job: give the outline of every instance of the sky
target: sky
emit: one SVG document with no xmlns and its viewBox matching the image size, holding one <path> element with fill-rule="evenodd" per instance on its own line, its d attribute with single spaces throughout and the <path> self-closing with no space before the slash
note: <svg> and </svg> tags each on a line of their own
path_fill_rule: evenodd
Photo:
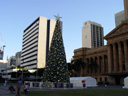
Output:
<svg viewBox="0 0 128 96">
<path fill-rule="evenodd" d="M 82 47 L 82 29 L 83 23 L 89 20 L 101 24 L 104 29 L 104 36 L 114 29 L 115 27 L 115 14 L 123 10 L 124 10 L 123 0 L 0 0 L 0 38 L 0 46 L 1 46 L 6 43 L 6 47 L 4 49 L 4 60 L 5 60 L 10 57 L 15 55 L 15 53 L 21 51 L 22 49 L 22 45 L 23 33 L 24 29 L 28 27 L 32 22 L 40 16 L 46 17 L 49 19 L 55 19 L 54 15 L 58 14 L 62 17 L 61 20 L 63 23 L 63 38 L 65 49 L 66 54 L 67 62 L 70 62 L 71 59 L 74 54 L 74 49 L 77 49 Z M 105 43 L 106 45 L 106 40 Z"/>
</svg>

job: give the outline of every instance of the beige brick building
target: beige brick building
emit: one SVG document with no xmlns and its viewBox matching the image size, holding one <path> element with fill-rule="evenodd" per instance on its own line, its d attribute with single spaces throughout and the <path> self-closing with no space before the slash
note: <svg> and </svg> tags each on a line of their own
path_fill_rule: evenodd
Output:
<svg viewBox="0 0 128 96">
<path fill-rule="evenodd" d="M 92 49 L 86 48 L 82 48 L 74 50 L 74 59 L 82 58 L 86 64 L 84 69 L 84 71 L 82 67 L 80 71 L 79 69 L 79 75 L 84 76 L 92 76 L 97 79 L 98 82 L 104 82 L 108 81 L 109 83 L 118 85 L 123 84 L 123 80 L 127 75 L 128 77 L 128 20 L 126 20 L 123 22 L 109 33 L 103 38 L 107 40 L 107 45 Z M 88 67 L 88 65 L 91 60 L 94 60 L 97 64 L 98 65 L 95 69 L 93 73 L 93 76 L 91 71 Z"/>
<path fill-rule="evenodd" d="M 95 23 L 97 22 L 88 21 L 84 23 L 83 22 L 82 31 L 82 47 L 92 48 L 96 48 L 100 46 L 103 46 L 104 44 L 103 35 L 104 37 L 103 26 L 102 28 L 101 24 Z"/>
<path fill-rule="evenodd" d="M 108 82 L 112 84 L 121 85 L 123 84 L 124 80 L 125 77 L 128 76 L 128 0 L 124 0 L 124 8 L 125 20 L 119 25 L 115 28 L 103 38 L 107 40 L 107 45 L 92 49 L 86 48 L 82 48 L 74 50 L 74 56 L 73 56 L 75 60 L 79 58 L 82 58 L 85 63 L 85 67 L 81 68 L 78 73 L 80 73 L 76 75 L 79 76 L 92 76 L 97 79 L 98 82 Z M 94 64 L 97 64 L 97 67 L 94 68 L 94 71 L 91 70 L 88 66 L 92 60 L 97 63 Z"/>
<path fill-rule="evenodd" d="M 53 35 L 56 22 L 56 20 L 52 19 L 48 19 L 45 17 L 39 16 L 38 18 L 25 29 L 23 33 L 22 49 L 21 58 L 21 66 L 25 68 L 31 68 L 29 69 L 34 68 L 34 69 L 38 68 L 44 68 L 46 64 L 46 60 L 49 49 L 51 44 L 52 38 Z M 62 24 L 61 22 L 61 26 L 62 28 Z"/>
</svg>

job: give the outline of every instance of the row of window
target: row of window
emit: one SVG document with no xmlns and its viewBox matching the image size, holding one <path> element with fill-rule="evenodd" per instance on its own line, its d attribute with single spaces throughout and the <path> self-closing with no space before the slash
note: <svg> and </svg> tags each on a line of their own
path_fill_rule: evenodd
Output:
<svg viewBox="0 0 128 96">
<path fill-rule="evenodd" d="M 24 58 L 23 56 L 22 63 L 29 62 L 32 60 L 38 59 L 37 58 L 37 54 L 36 54 L 34 55 L 33 55 L 29 57 L 24 59 Z"/>
<path fill-rule="evenodd" d="M 22 50 L 23 50 L 29 47 L 33 44 L 37 42 L 38 42 L 38 34 L 37 37 L 34 38 L 30 41 L 24 44 L 23 43 Z M 35 34 L 35 36 L 36 36 L 36 35 Z"/>
<path fill-rule="evenodd" d="M 33 56 L 37 55 L 37 51 L 33 51 L 35 52 L 32 52 L 22 57 L 25 59 L 26 59 Z"/>
<path fill-rule="evenodd" d="M 21 55 L 22 57 L 28 55 L 30 53 L 37 51 L 37 47 L 36 47 L 32 48 L 32 49 L 25 52 L 23 54 L 23 51 Z"/>
<path fill-rule="evenodd" d="M 28 31 L 31 31 L 35 26 L 39 25 L 39 21 L 38 21 L 35 23 L 24 32 L 24 36 L 30 32 Z"/>
<path fill-rule="evenodd" d="M 23 63 L 23 67 L 27 68 L 31 68 L 29 69 L 33 68 L 31 69 L 37 68 L 37 64 L 35 63 L 34 63 L 30 65 L 24 65 Z"/>
<path fill-rule="evenodd" d="M 108 81 L 107 77 L 95 77 L 95 79 L 99 82 L 107 82 Z"/>
<path fill-rule="evenodd" d="M 34 27 L 28 34 L 27 34 L 23 36 L 23 42 L 25 39 L 26 38 L 32 34 L 32 33 L 39 29 L 39 26 Z M 39 31 L 37 31 L 37 32 L 38 32 Z"/>
<path fill-rule="evenodd" d="M 35 55 L 33 55 L 29 57 L 26 58 L 22 57 L 21 61 L 21 65 L 22 63 L 26 63 L 32 61 L 32 60 L 36 60 L 38 58 L 34 58 L 38 56 L 37 55 L 36 53 Z"/>
<path fill-rule="evenodd" d="M 37 34 L 38 34 L 39 30 L 38 28 L 36 29 L 24 39 L 23 38 L 23 43 L 24 43 L 30 39 L 32 37 Z"/>
<path fill-rule="evenodd" d="M 22 54 L 27 52 L 27 51 L 31 50 L 36 47 L 37 49 L 38 43 L 39 42 L 34 42 L 32 45 L 23 50 L 22 48 Z"/>
</svg>

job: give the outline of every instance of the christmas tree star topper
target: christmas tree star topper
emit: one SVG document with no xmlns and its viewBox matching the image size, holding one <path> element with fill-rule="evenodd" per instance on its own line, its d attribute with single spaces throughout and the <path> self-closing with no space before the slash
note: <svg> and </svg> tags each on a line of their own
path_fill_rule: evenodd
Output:
<svg viewBox="0 0 128 96">
<path fill-rule="evenodd" d="M 63 18 L 59 16 L 59 12 L 56 17 L 56 15 L 54 15 L 56 18 L 56 20 L 60 20 L 60 18 Z"/>
</svg>

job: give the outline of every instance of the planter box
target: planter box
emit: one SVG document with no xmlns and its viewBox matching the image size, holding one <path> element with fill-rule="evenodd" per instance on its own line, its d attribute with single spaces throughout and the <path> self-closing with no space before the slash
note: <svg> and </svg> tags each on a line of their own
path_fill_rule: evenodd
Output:
<svg viewBox="0 0 128 96">
<path fill-rule="evenodd" d="M 73 88 L 73 83 L 68 83 L 67 86 L 67 88 Z"/>
<path fill-rule="evenodd" d="M 39 87 L 39 83 L 35 82 L 33 83 L 33 87 Z"/>
<path fill-rule="evenodd" d="M 58 88 L 62 88 L 63 86 L 63 84 L 61 83 L 55 83 L 55 87 Z"/>
</svg>

